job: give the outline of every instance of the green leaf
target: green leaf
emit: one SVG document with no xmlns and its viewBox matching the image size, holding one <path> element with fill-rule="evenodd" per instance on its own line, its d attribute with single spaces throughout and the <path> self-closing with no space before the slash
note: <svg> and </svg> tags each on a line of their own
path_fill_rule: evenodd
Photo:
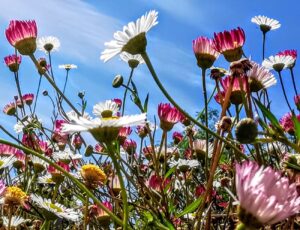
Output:
<svg viewBox="0 0 300 230">
<path fill-rule="evenodd" d="M 134 82 L 132 80 L 131 83 L 133 90 L 134 91 L 136 95 L 138 95 L 138 91 L 136 86 Z"/>
<path fill-rule="evenodd" d="M 298 141 L 299 139 L 300 141 L 300 123 L 296 116 L 295 116 L 293 113 L 292 118 L 294 124 L 295 130 L 295 135 Z"/>
<path fill-rule="evenodd" d="M 143 214 L 147 219 L 148 224 L 149 223 L 153 222 L 153 218 L 154 219 L 152 215 L 149 211 L 144 211 Z"/>
<path fill-rule="evenodd" d="M 147 112 L 148 104 L 149 97 L 149 93 L 148 93 L 144 102 L 144 106 L 143 106 L 145 114 Z"/>
<path fill-rule="evenodd" d="M 282 130 L 282 129 L 279 122 L 273 113 L 270 112 L 260 101 L 255 98 L 254 99 L 255 101 L 258 106 L 263 114 L 265 115 L 274 127 L 275 127 L 280 130 Z"/>
<path fill-rule="evenodd" d="M 169 230 L 176 230 L 173 225 L 173 224 L 169 222 L 169 221 L 164 218 L 163 221 L 164 225 L 168 227 Z"/>
<path fill-rule="evenodd" d="M 174 173 L 177 167 L 177 165 L 174 166 L 168 170 L 168 171 L 165 175 L 164 179 L 166 179 L 173 173 Z"/>
<path fill-rule="evenodd" d="M 284 163 L 289 167 L 298 171 L 300 171 L 300 166 L 287 162 Z"/>
<path fill-rule="evenodd" d="M 199 198 L 192 203 L 187 206 L 182 212 L 176 215 L 177 219 L 178 218 L 184 215 L 195 211 L 202 202 L 203 201 L 203 197 L 201 195 Z"/>
</svg>

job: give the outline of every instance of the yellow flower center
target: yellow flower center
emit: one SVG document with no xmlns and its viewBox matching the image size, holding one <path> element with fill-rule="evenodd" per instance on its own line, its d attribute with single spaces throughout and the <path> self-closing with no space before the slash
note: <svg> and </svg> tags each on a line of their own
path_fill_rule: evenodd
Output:
<svg viewBox="0 0 300 230">
<path fill-rule="evenodd" d="M 0 167 L 4 164 L 4 163 L 5 162 L 0 160 Z"/>
<path fill-rule="evenodd" d="M 45 202 L 46 205 L 57 212 L 63 212 L 63 209 L 59 207 L 52 203 Z"/>
<path fill-rule="evenodd" d="M 9 186 L 11 187 L 7 187 L 6 194 L 6 196 L 15 197 L 13 198 L 23 199 L 27 197 L 26 193 L 22 191 L 23 190 L 15 186 Z"/>
</svg>

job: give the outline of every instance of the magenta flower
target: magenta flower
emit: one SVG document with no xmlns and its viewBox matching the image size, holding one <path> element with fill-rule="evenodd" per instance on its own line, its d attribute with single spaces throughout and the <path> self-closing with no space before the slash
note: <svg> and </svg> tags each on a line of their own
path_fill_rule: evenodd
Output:
<svg viewBox="0 0 300 230">
<path fill-rule="evenodd" d="M 182 114 L 174 107 L 173 107 L 168 103 L 160 103 L 158 107 L 158 115 L 160 119 L 160 127 L 165 131 L 170 131 L 176 123 L 180 121 L 184 118 Z"/>
<path fill-rule="evenodd" d="M 29 94 L 25 94 L 22 96 L 22 100 L 28 105 L 30 106 L 32 103 L 34 99 L 34 94 L 30 93 Z"/>
<path fill-rule="evenodd" d="M 15 72 L 17 72 L 19 70 L 19 66 L 21 63 L 22 58 L 21 55 L 17 55 L 13 54 L 14 55 L 9 55 L 5 57 L 4 56 L 4 61 L 7 66 L 10 70 L 10 71 Z"/>
<path fill-rule="evenodd" d="M 11 45 L 15 47 L 21 54 L 25 55 L 29 55 L 34 53 L 36 49 L 36 45 L 37 29 L 36 23 L 34 20 L 30 21 L 25 21 L 14 20 L 10 21 L 9 25 L 5 32 L 7 39 Z"/>
<path fill-rule="evenodd" d="M 233 104 L 237 105 L 242 104 L 244 95 L 246 91 L 247 87 L 246 88 L 247 81 L 246 83 L 247 79 L 244 75 L 243 77 L 235 78 L 234 77 L 233 83 L 232 90 L 230 98 L 230 102 Z M 226 96 L 226 93 L 230 86 L 231 82 L 231 76 L 227 76 L 227 77 L 221 79 L 220 81 Z M 242 89 L 240 86 L 240 79 L 242 82 Z"/>
<path fill-rule="evenodd" d="M 126 139 L 132 132 L 132 131 L 131 127 L 124 127 L 120 128 L 118 135 L 118 139 L 121 146 L 122 145 Z"/>
<path fill-rule="evenodd" d="M 134 154 L 136 151 L 137 145 L 135 141 L 131 139 L 126 139 L 123 144 L 122 146 L 123 148 L 126 152 L 127 153 L 130 155 Z"/>
<path fill-rule="evenodd" d="M 281 173 L 274 170 L 270 167 L 259 166 L 255 161 L 246 161 L 240 164 L 236 164 L 236 190 L 240 206 L 239 218 L 242 223 L 250 228 L 258 228 L 264 225 L 274 224 L 283 220 L 297 213 L 300 209 L 300 198 L 297 193 L 295 184 L 290 184 L 288 178 L 281 176 Z"/>
<path fill-rule="evenodd" d="M 294 102 L 298 110 L 300 110 L 300 93 L 299 95 L 295 95 L 294 98 Z"/>
<path fill-rule="evenodd" d="M 12 155 L 16 156 L 22 154 L 22 153 L 23 152 L 18 149 L 9 145 L 1 144 L 0 145 L 0 155 L 3 156 L 12 156 Z"/>
<path fill-rule="evenodd" d="M 242 48 L 245 42 L 245 34 L 243 29 L 239 27 L 237 29 L 233 29 L 230 31 L 226 31 L 218 33 L 214 33 L 214 39 L 213 41 L 214 47 L 218 52 L 223 54 L 226 60 L 230 62 L 237 61 L 241 58 L 243 53 Z"/>
<path fill-rule="evenodd" d="M 201 68 L 209 68 L 213 65 L 214 61 L 218 58 L 219 54 L 214 48 L 213 45 L 213 40 L 206 37 L 201 36 L 194 40 L 193 39 L 192 45 L 193 43 L 193 48 L 197 61 L 198 66 Z"/>
<path fill-rule="evenodd" d="M 1 196 L 5 193 L 6 189 L 6 186 L 3 180 L 0 180 L 0 196 Z"/>
<path fill-rule="evenodd" d="M 215 101 L 219 104 L 222 104 L 225 98 L 225 91 L 221 91 L 217 93 L 214 97 Z"/>
<path fill-rule="evenodd" d="M 280 118 L 279 122 L 284 131 L 290 134 L 291 135 L 293 135 L 295 131 L 294 123 L 292 119 L 292 115 L 290 112 L 286 114 L 281 118 Z M 295 116 L 297 117 L 298 121 L 300 121 L 300 115 Z"/>
<path fill-rule="evenodd" d="M 174 143 L 177 144 L 182 141 L 183 137 L 183 135 L 179 132 L 174 132 L 172 136 Z"/>
<path fill-rule="evenodd" d="M 116 103 L 118 106 L 120 110 L 122 106 L 122 100 L 118 98 L 115 98 L 111 100 Z"/>
</svg>

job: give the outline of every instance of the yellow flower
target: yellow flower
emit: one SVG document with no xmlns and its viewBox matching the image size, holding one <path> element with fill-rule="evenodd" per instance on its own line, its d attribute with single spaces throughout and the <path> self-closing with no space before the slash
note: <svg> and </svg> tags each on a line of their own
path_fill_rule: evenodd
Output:
<svg viewBox="0 0 300 230">
<path fill-rule="evenodd" d="M 107 178 L 105 173 L 97 166 L 92 164 L 88 164 L 81 167 L 81 175 L 84 180 L 85 181 L 87 186 L 91 188 L 95 188 L 99 185 L 104 183 L 105 182 Z"/>
<path fill-rule="evenodd" d="M 4 203 L 10 206 L 16 206 L 21 205 L 26 206 L 26 202 L 28 197 L 26 193 L 21 189 L 15 186 L 9 186 L 11 187 L 7 187 L 6 190 L 4 197 Z"/>
</svg>

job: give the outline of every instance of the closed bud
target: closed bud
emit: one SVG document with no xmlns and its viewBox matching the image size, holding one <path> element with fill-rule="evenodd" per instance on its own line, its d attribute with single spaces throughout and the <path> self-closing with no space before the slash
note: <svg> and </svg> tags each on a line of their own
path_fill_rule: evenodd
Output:
<svg viewBox="0 0 300 230">
<path fill-rule="evenodd" d="M 123 83 L 123 76 L 122 75 L 119 75 L 115 76 L 115 77 L 113 81 L 112 86 L 115 88 L 119 88 Z"/>
<path fill-rule="evenodd" d="M 249 118 L 245 118 L 241 120 L 240 120 L 237 125 L 235 131 L 236 137 L 239 142 L 243 144 L 246 144 L 253 143 L 258 134 L 258 130 L 257 125 L 253 119 Z"/>
</svg>

